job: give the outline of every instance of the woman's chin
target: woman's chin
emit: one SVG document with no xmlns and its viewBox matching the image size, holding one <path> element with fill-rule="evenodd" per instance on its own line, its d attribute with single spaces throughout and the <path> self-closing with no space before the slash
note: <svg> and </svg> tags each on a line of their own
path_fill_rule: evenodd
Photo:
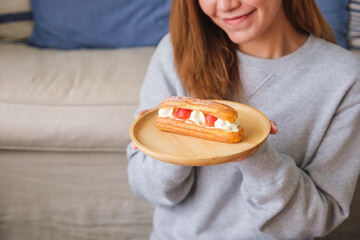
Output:
<svg viewBox="0 0 360 240">
<path fill-rule="evenodd" d="M 244 32 L 245 33 L 239 33 L 228 35 L 231 41 L 238 45 L 243 44 L 250 42 L 255 39 L 255 35 L 254 37 L 253 34 L 248 33 Z"/>
</svg>

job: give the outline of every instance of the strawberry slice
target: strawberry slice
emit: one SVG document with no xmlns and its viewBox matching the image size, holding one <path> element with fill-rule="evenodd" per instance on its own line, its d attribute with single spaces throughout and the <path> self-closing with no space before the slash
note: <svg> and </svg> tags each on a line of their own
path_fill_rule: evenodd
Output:
<svg viewBox="0 0 360 240">
<path fill-rule="evenodd" d="M 205 119 L 206 126 L 210 127 L 214 127 L 214 125 L 215 121 L 219 118 L 217 118 L 215 116 L 208 114 L 206 114 Z"/>
<path fill-rule="evenodd" d="M 178 108 L 175 115 L 176 117 L 177 118 L 186 120 L 186 119 L 190 118 L 190 117 L 192 110 L 186 109 Z"/>
</svg>

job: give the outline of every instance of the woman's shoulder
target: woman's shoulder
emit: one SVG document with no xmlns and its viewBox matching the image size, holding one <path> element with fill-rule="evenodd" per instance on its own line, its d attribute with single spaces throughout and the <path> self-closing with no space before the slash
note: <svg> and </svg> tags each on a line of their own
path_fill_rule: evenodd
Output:
<svg viewBox="0 0 360 240">
<path fill-rule="evenodd" d="M 322 69 L 327 72 L 328 77 L 325 81 L 332 87 L 336 86 L 337 89 L 347 89 L 346 94 L 338 110 L 339 111 L 346 109 L 350 106 L 360 103 L 360 57 L 348 50 L 335 44 L 319 38 L 315 38 L 315 43 L 317 49 L 315 53 L 321 54 L 321 58 L 316 58 L 321 61 L 320 66 L 322 63 Z"/>
<path fill-rule="evenodd" d="M 149 68 L 163 69 L 162 72 L 163 70 L 170 71 L 175 71 L 174 66 L 174 58 L 173 49 L 170 37 L 170 34 L 168 33 L 161 39 L 156 47 L 151 59 L 149 66 Z"/>
<path fill-rule="evenodd" d="M 157 45 L 152 57 L 151 62 L 152 63 L 158 63 L 168 65 L 174 62 L 173 56 L 174 58 L 172 44 L 171 42 L 170 35 L 169 33 L 163 37 Z"/>
<path fill-rule="evenodd" d="M 360 57 L 356 55 L 350 51 L 336 44 L 327 41 L 323 39 L 312 36 L 313 48 L 314 52 L 320 57 L 315 59 L 321 59 L 322 64 L 327 64 L 332 67 L 338 67 L 344 70 L 353 70 L 354 74 L 357 72 L 359 75 L 360 71 Z"/>
<path fill-rule="evenodd" d="M 158 47 L 160 46 L 164 46 L 164 47 L 166 46 L 171 47 L 171 40 L 170 33 L 167 33 L 160 41 L 158 45 Z"/>
<path fill-rule="evenodd" d="M 171 40 L 170 33 L 168 33 L 162 38 L 156 48 L 156 52 L 160 53 L 161 54 L 168 54 L 173 52 L 173 50 Z"/>
</svg>

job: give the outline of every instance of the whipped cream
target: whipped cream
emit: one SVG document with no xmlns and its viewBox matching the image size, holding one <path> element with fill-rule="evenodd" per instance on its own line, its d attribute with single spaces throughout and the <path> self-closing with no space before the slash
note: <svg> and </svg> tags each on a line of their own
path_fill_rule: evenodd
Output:
<svg viewBox="0 0 360 240">
<path fill-rule="evenodd" d="M 160 108 L 158 112 L 158 116 L 161 117 L 167 118 L 165 117 L 175 118 L 174 108 Z"/>
<path fill-rule="evenodd" d="M 193 112 L 192 110 L 189 120 L 190 120 L 194 122 L 198 125 L 205 124 L 205 117 L 203 113 L 199 111 L 194 110 Z"/>
<path fill-rule="evenodd" d="M 239 131 L 238 126 L 239 124 L 238 119 L 233 123 L 218 118 L 215 122 L 213 127 L 208 127 L 211 128 L 217 128 L 232 132 L 237 132 Z M 190 118 L 185 122 L 191 123 L 195 123 L 198 125 L 205 125 L 205 115 L 200 111 L 193 110 L 191 113 Z M 158 116 L 161 117 L 168 118 L 166 117 L 172 118 L 176 118 L 175 115 L 175 108 L 160 108 L 158 112 Z"/>
<path fill-rule="evenodd" d="M 237 132 L 239 131 L 237 122 L 233 123 L 231 123 L 228 121 L 223 120 L 218 118 L 215 122 L 214 125 L 215 128 L 218 128 L 226 130 L 232 132 Z"/>
</svg>

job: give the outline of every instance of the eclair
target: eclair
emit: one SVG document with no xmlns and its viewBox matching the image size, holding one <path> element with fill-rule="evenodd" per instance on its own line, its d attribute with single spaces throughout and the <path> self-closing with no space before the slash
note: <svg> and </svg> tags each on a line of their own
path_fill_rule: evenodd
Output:
<svg viewBox="0 0 360 240">
<path fill-rule="evenodd" d="M 242 140 L 244 133 L 243 129 L 238 122 L 238 112 L 230 106 L 214 101 L 189 97 L 172 96 L 165 99 L 158 105 L 158 115 L 155 121 L 156 125 L 160 130 L 174 133 L 196 137 L 211 140 L 229 143 L 236 143 Z"/>
</svg>

